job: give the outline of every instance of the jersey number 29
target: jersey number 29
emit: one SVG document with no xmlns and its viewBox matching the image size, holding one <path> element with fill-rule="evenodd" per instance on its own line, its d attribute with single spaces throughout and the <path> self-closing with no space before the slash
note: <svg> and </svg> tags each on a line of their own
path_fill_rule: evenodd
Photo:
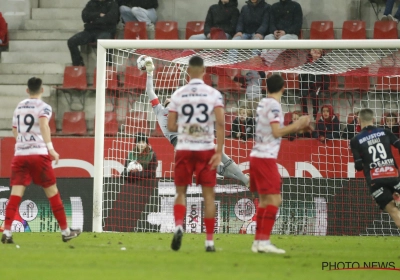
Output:
<svg viewBox="0 0 400 280">
<path fill-rule="evenodd" d="M 373 160 L 375 162 L 382 160 L 380 159 L 385 159 L 387 158 L 387 154 L 384 145 L 381 143 L 379 143 L 375 146 L 370 146 L 368 149 L 369 154 L 372 154 Z M 379 157 L 376 156 L 378 155 Z"/>
</svg>

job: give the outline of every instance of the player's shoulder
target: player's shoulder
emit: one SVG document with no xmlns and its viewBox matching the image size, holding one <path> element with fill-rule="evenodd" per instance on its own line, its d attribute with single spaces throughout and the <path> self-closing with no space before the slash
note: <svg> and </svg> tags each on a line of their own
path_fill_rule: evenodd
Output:
<svg viewBox="0 0 400 280">
<path fill-rule="evenodd" d="M 281 108 L 281 104 L 275 99 L 274 98 L 266 97 L 267 98 L 263 98 L 260 102 L 260 104 L 262 104 L 264 106 L 277 108 Z"/>
</svg>

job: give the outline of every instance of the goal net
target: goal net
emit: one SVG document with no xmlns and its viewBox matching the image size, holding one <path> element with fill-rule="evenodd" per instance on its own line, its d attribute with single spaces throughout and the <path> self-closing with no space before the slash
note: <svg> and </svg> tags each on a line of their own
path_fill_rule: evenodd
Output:
<svg viewBox="0 0 400 280">
<path fill-rule="evenodd" d="M 260 99 L 266 96 L 266 79 L 274 73 L 284 77 L 286 90 L 282 100 L 285 126 L 301 114 L 310 114 L 314 132 L 291 135 L 283 139 L 277 164 L 283 180 L 282 191 L 283 200 L 272 234 L 329 235 L 398 235 L 399 231 L 387 214 L 380 211 L 370 196 L 362 174 L 355 171 L 348 141 L 360 130 L 356 112 L 365 107 L 374 109 L 376 125 L 385 125 L 399 134 L 398 95 L 400 88 L 399 43 L 392 41 L 296 41 L 292 42 L 244 41 L 99 41 L 97 64 L 96 137 L 94 192 L 94 231 L 137 232 L 170 232 L 174 229 L 173 206 L 175 193 L 174 184 L 174 147 L 165 136 L 157 118 L 161 109 L 165 117 L 169 113 L 163 105 L 175 90 L 188 83 L 190 78 L 186 71 L 189 58 L 197 54 L 204 59 L 207 69 L 203 82 L 221 91 L 225 102 L 225 153 L 227 157 L 220 168 L 216 188 L 216 233 L 255 233 L 255 214 L 258 201 L 257 195 L 250 193 L 242 176 L 249 172 L 249 155 L 254 143 L 255 109 Z M 200 188 L 194 184 L 188 190 L 185 232 L 197 233 L 204 232 L 203 219 L 204 207 Z M 155 67 L 152 84 L 160 105 L 154 101 L 147 84 L 147 73 L 138 69 L 136 60 L 142 55 L 152 57 Z M 231 176 L 232 165 L 239 170 L 240 176 Z"/>
</svg>

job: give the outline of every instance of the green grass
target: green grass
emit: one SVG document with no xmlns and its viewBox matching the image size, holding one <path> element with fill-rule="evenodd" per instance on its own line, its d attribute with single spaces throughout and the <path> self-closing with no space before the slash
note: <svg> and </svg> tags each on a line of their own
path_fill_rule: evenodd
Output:
<svg viewBox="0 0 400 280">
<path fill-rule="evenodd" d="M 134 233 L 120 234 L 105 233 L 101 234 L 84 233 L 79 238 L 68 243 L 63 243 L 59 234 L 51 233 L 14 233 L 14 241 L 21 247 L 17 249 L 15 245 L 1 245 L 0 253 L 1 259 L 0 271 L 1 279 L 50 279 L 54 280 L 67 279 L 71 280 L 86 279 L 181 279 L 189 280 L 196 279 L 208 280 L 213 279 L 268 279 L 272 280 L 285 279 L 342 279 L 395 279 L 400 277 L 400 271 L 322 271 L 322 262 L 348 261 L 361 263 L 365 261 L 394 262 L 396 267 L 400 267 L 399 237 L 324 237 L 302 236 L 273 236 L 273 241 L 277 246 L 287 250 L 286 255 L 255 254 L 250 251 L 253 235 L 216 235 L 217 253 L 205 253 L 204 248 L 204 235 L 185 234 L 180 252 L 175 252 L 170 249 L 171 234 L 138 234 Z M 122 252 L 121 247 L 127 247 Z"/>
</svg>

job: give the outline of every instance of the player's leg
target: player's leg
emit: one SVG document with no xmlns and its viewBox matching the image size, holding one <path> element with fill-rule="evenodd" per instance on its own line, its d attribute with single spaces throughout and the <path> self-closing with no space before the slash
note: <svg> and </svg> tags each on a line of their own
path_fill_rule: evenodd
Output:
<svg viewBox="0 0 400 280">
<path fill-rule="evenodd" d="M 222 155 L 222 161 L 223 165 L 219 165 L 217 169 L 217 173 L 222 176 L 242 181 L 248 188 L 249 184 L 249 178 L 245 175 L 243 173 L 237 164 L 230 158 L 224 153 Z"/>
<path fill-rule="evenodd" d="M 213 238 L 215 222 L 215 210 L 216 212 L 215 203 L 215 195 L 214 188 L 212 187 L 202 187 L 202 193 L 204 200 L 205 209 L 204 214 L 204 220 L 206 231 L 206 241 L 205 245 L 206 249 L 206 252 L 215 252 L 214 240 Z"/>
<path fill-rule="evenodd" d="M 18 210 L 19 205 L 23 195 L 25 191 L 25 186 L 21 185 L 13 185 L 11 190 L 11 194 L 6 207 L 5 214 L 4 229 L 1 241 L 4 244 L 11 244 L 15 243 L 13 241 L 11 229 L 12 223 L 14 219 L 15 215 Z"/>
<path fill-rule="evenodd" d="M 395 201 L 393 201 L 386 205 L 385 210 L 391 217 L 395 223 L 398 228 L 400 229 L 400 211 L 396 206 L 394 202 Z"/>
<path fill-rule="evenodd" d="M 400 211 L 396 206 L 395 202 L 393 199 L 393 189 L 392 188 L 380 187 L 380 185 L 376 184 L 370 188 L 370 191 L 372 195 L 376 202 L 382 210 L 386 211 L 391 217 L 395 223 L 398 228 L 400 229 Z M 389 184 L 392 185 L 394 184 Z"/>
</svg>

